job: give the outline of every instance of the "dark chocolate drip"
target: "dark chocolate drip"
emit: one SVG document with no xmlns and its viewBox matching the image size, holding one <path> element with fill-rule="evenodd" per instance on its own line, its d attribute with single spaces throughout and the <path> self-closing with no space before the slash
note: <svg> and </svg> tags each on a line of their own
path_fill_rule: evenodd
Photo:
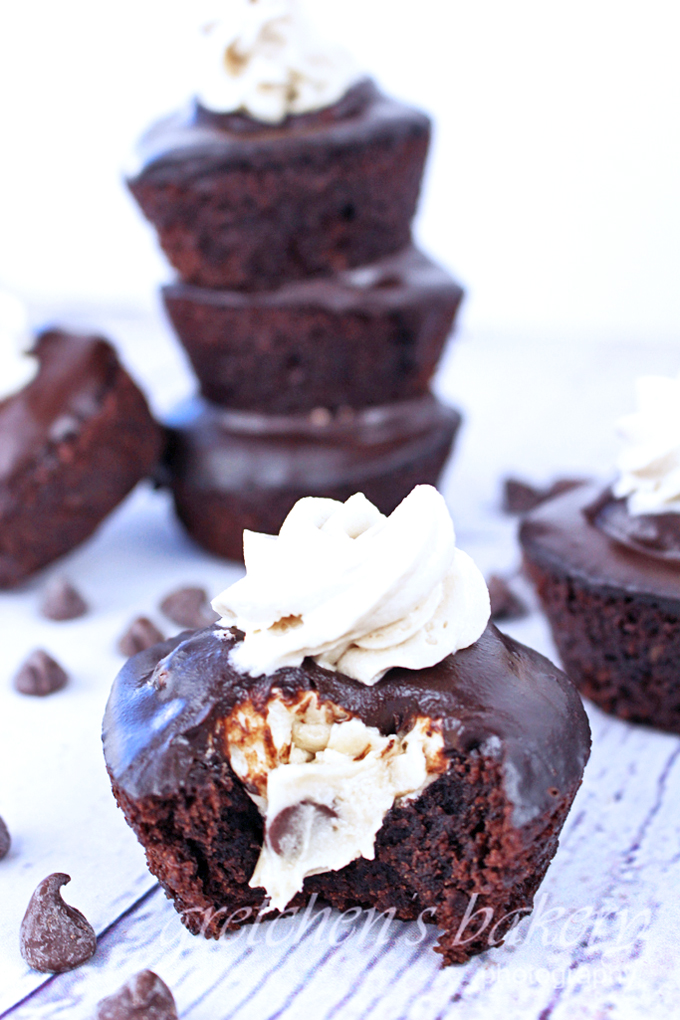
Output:
<svg viewBox="0 0 680 1020">
<path fill-rule="evenodd" d="M 313 492 L 325 486 L 342 484 L 349 479 L 355 482 L 375 471 L 377 460 L 385 471 L 391 462 L 395 471 L 421 453 L 424 458 L 441 439 L 442 432 L 454 432 L 460 421 L 459 412 L 444 406 L 429 394 L 421 398 L 361 409 L 341 408 L 334 414 L 321 408 L 307 414 L 274 415 L 226 410 L 201 398 L 195 398 L 180 406 L 170 422 L 170 457 L 173 471 L 197 486 L 228 492 L 241 490 L 250 486 L 278 488 L 285 486 L 314 486 Z"/>
<path fill-rule="evenodd" d="M 339 121 L 359 115 L 379 93 L 372 79 L 365 78 L 350 87 L 343 97 L 332 105 L 300 114 L 292 114 L 285 117 L 282 121 L 274 123 L 260 121 L 242 111 L 220 112 L 207 109 L 197 99 L 193 107 L 195 123 L 213 126 L 225 132 L 240 135 L 265 135 L 269 137 L 275 136 L 282 131 L 286 133 L 312 130 Z"/>
<path fill-rule="evenodd" d="M 680 565 L 680 513 L 633 515 L 629 513 L 626 499 L 615 498 L 610 488 L 606 488 L 599 496 L 584 512 L 590 523 L 616 541 L 635 551 L 671 564 Z"/>
<path fill-rule="evenodd" d="M 558 576 L 573 576 L 594 590 L 614 594 L 629 593 L 645 600 L 664 605 L 676 615 L 680 609 L 680 571 L 676 562 L 634 549 L 630 543 L 623 544 L 599 526 L 599 502 L 602 498 L 602 486 L 588 483 L 542 504 L 524 518 L 520 531 L 520 539 L 531 560 L 543 565 Z M 598 525 L 592 522 L 593 515 L 598 518 Z"/>
<path fill-rule="evenodd" d="M 44 453 L 45 448 L 51 444 L 55 445 L 79 433 L 85 421 L 98 411 L 104 396 L 114 383 L 119 367 L 114 350 L 105 340 L 94 336 L 79 336 L 57 330 L 48 330 L 39 336 L 31 353 L 39 360 L 39 374 L 25 387 L 0 403 L 0 479 L 5 479 L 22 467 Z"/>
<path fill-rule="evenodd" d="M 590 740 L 588 723 L 578 693 L 565 675 L 541 655 L 509 639 L 490 624 L 479 641 L 431 668 L 415 671 L 395 667 L 372 688 L 307 660 L 298 668 L 282 668 L 271 675 L 256 678 L 233 669 L 228 655 L 238 639 L 215 628 L 173 638 L 128 660 L 115 681 L 105 715 L 103 736 L 106 760 L 113 778 L 131 796 L 168 796 L 182 787 L 193 767 L 208 756 L 220 721 L 246 699 L 262 710 L 274 687 L 291 700 L 302 691 L 316 690 L 322 700 L 334 702 L 385 734 L 407 730 L 419 716 L 441 721 L 446 749 L 468 754 L 478 751 L 503 761 L 507 793 L 514 806 L 515 825 L 521 826 L 555 804 L 579 779 L 588 756 Z"/>
</svg>

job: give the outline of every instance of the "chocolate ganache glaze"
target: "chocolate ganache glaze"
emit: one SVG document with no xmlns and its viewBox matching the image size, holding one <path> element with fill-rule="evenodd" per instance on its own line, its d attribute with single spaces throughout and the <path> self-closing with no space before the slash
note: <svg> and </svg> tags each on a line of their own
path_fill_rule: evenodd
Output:
<svg viewBox="0 0 680 1020">
<path fill-rule="evenodd" d="M 39 373 L 29 385 L 0 403 L 0 479 L 5 479 L 35 459 L 48 442 L 56 443 L 78 432 L 83 422 L 98 409 L 103 394 L 112 384 L 119 367 L 115 353 L 105 339 L 75 336 L 51 329 L 40 335 L 31 353 L 39 360 Z"/>
<path fill-rule="evenodd" d="M 626 499 L 616 498 L 613 494 L 611 488 L 607 488 L 585 511 L 590 522 L 614 540 L 636 551 L 672 564 L 680 565 L 680 513 L 674 512 L 659 514 L 633 515 L 629 513 Z"/>
<path fill-rule="evenodd" d="M 355 141 L 362 130 L 370 137 L 382 120 L 387 125 L 397 117 L 405 117 L 405 110 L 419 126 L 427 131 L 429 122 L 426 116 L 382 95 L 369 78 L 351 88 L 339 102 L 329 107 L 303 114 L 289 115 L 284 121 L 274 124 L 261 122 L 241 112 L 221 113 L 209 111 L 195 99 L 182 110 L 163 119 L 149 129 L 137 147 L 138 164 L 135 170 L 139 177 L 163 177 L 164 171 L 178 161 L 186 161 L 188 148 L 197 159 L 208 159 L 212 156 L 222 165 L 225 158 L 238 162 L 244 160 L 253 166 L 270 163 L 272 142 L 277 141 L 277 151 L 293 154 L 302 146 L 306 148 L 311 144 L 344 146 L 348 141 Z"/>
<path fill-rule="evenodd" d="M 321 700 L 333 702 L 386 734 L 408 730 L 418 716 L 441 720 L 446 750 L 482 754 L 502 761 L 507 796 L 513 805 L 513 824 L 519 828 L 552 807 L 578 782 L 589 753 L 590 737 L 587 719 L 578 694 L 566 676 L 541 655 L 506 637 L 490 624 L 477 642 L 433 667 L 415 671 L 394 667 L 376 684 L 370 687 L 339 673 L 326 670 L 307 658 L 301 667 L 279 669 L 270 676 L 254 677 L 236 671 L 229 661 L 230 650 L 241 637 L 238 632 L 225 632 L 216 627 L 175 637 L 129 659 L 117 677 L 107 706 L 103 731 L 105 757 L 113 780 L 131 797 L 167 797 L 181 788 L 192 768 L 213 753 L 220 722 L 239 704 L 247 700 L 263 710 L 274 687 L 291 700 L 301 691 L 315 690 Z"/>
<path fill-rule="evenodd" d="M 421 398 L 357 410 L 341 407 L 335 414 L 321 407 L 307 414 L 273 415 L 229 410 L 196 398 L 179 407 L 169 422 L 171 438 L 170 461 L 173 475 L 198 488 L 240 492 L 253 487 L 260 489 L 301 486 L 309 488 L 312 493 L 351 482 L 356 489 L 379 468 L 382 473 L 391 469 L 396 471 L 412 460 L 427 457 L 443 443 L 451 443 L 460 423 L 460 414 L 429 395 Z"/>
<path fill-rule="evenodd" d="M 161 442 L 160 430 L 151 417 L 144 396 L 119 363 L 114 348 L 100 337 L 75 335 L 51 329 L 39 335 L 32 353 L 39 361 L 39 373 L 27 386 L 0 402 L 0 587 L 11 586 L 84 540 L 142 477 L 148 475 L 159 457 Z"/>
<path fill-rule="evenodd" d="M 520 540 L 530 560 L 543 565 L 559 576 L 575 576 L 592 589 L 620 596 L 622 591 L 645 601 L 660 603 L 676 615 L 680 609 L 680 553 L 680 515 L 647 515 L 636 519 L 628 514 L 624 501 L 614 499 L 609 489 L 589 483 L 550 500 L 534 510 L 523 520 L 520 531 Z"/>
</svg>

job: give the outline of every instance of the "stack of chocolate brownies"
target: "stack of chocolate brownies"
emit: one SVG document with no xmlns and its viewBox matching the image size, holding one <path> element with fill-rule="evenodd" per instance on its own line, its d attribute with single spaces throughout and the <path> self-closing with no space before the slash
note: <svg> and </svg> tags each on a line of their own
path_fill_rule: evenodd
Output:
<svg viewBox="0 0 680 1020">
<path fill-rule="evenodd" d="M 428 117 L 381 94 L 371 80 L 362 80 L 333 105 L 271 126 L 242 113 L 212 113 L 197 103 L 155 125 L 141 141 L 139 169 L 128 183 L 180 279 L 162 290 L 166 309 L 198 377 L 201 395 L 179 409 L 170 424 L 169 475 L 179 516 L 194 538 L 214 554 L 241 559 L 243 529 L 276 533 L 292 505 L 305 494 L 343 499 L 360 490 L 386 514 L 418 483 L 436 483 L 461 422 L 458 412 L 439 403 L 428 388 L 462 297 L 460 286 L 412 245 L 411 232 L 430 135 Z"/>
</svg>

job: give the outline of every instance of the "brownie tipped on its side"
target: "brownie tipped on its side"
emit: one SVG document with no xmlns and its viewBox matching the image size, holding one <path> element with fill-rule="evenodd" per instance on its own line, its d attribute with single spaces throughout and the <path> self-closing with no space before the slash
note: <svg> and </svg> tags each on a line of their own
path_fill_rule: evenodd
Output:
<svg viewBox="0 0 680 1020">
<path fill-rule="evenodd" d="M 291 283 L 270 291 L 250 293 L 200 288 L 180 283 L 163 288 L 164 303 L 177 333 L 190 358 L 206 399 L 237 409 L 283 413 L 347 406 L 357 408 L 421 396 L 426 392 L 464 292 L 447 273 L 411 246 L 374 264 L 326 278 Z"/>
<path fill-rule="evenodd" d="M 422 917 L 440 928 L 439 950 L 446 963 L 460 962 L 500 942 L 517 918 L 530 910 L 536 890 L 555 851 L 560 830 L 577 789 L 589 751 L 589 728 L 579 697 L 566 677 L 538 654 L 506 638 L 490 625 L 477 643 L 425 671 L 392 670 L 372 688 L 317 666 L 312 661 L 258 679 L 236 672 L 228 659 L 234 639 L 212 629 L 169 641 L 130 660 L 115 682 L 104 722 L 104 746 L 114 794 L 146 851 L 148 863 L 191 931 L 213 938 L 255 919 L 265 900 L 265 890 L 248 886 L 264 840 L 260 813 L 233 771 L 226 752 L 226 720 L 246 701 L 265 712 L 273 690 L 287 700 L 306 690 L 385 733 L 404 732 L 424 713 L 440 719 L 449 767 L 410 803 L 394 803 L 376 837 L 374 861 L 361 857 L 340 870 L 309 876 L 291 906 L 299 906 L 314 892 L 341 911 L 357 905 L 391 911 L 402 921 Z M 488 919 L 488 924 L 464 927 L 471 905 Z M 166 707 L 169 702 L 183 707 L 170 718 Z"/>
<path fill-rule="evenodd" d="M 321 407 L 307 415 L 281 416 L 232 412 L 198 399 L 178 411 L 171 427 L 168 467 L 177 514 L 191 536 L 207 550 L 229 559 L 242 560 L 242 538 L 244 529 L 275 534 L 298 499 L 307 496 L 323 496 L 343 501 L 359 490 L 384 513 L 388 515 L 417 484 L 436 484 L 450 453 L 461 421 L 461 415 L 428 395 L 423 398 L 359 410 L 341 409 L 336 415 Z"/>
<path fill-rule="evenodd" d="M 140 143 L 141 169 L 127 181 L 133 195 L 157 231 L 163 250 L 184 281 L 204 287 L 255 290 L 271 289 L 288 280 L 328 274 L 372 262 L 408 245 L 430 136 L 430 124 L 426 115 L 381 95 L 370 81 L 356 85 L 337 105 L 313 113 L 290 117 L 281 125 L 266 125 L 241 114 L 219 115 L 196 106 L 156 124 Z"/>
<path fill-rule="evenodd" d="M 122 367 L 112 346 L 101 338 L 50 330 L 40 335 L 33 350 L 40 363 L 38 376 L 26 387 L 0 404 L 0 588 L 11 587 L 89 537 L 103 519 L 154 466 L 160 454 L 160 431 L 151 416 L 144 396 Z"/>
<path fill-rule="evenodd" d="M 680 734 L 680 566 L 637 552 L 612 539 L 589 519 L 588 510 L 601 495 L 601 485 L 584 485 L 539 506 L 524 519 L 520 532 L 526 571 L 535 584 L 566 671 L 580 690 L 603 710 L 633 722 L 645 723 Z"/>
</svg>

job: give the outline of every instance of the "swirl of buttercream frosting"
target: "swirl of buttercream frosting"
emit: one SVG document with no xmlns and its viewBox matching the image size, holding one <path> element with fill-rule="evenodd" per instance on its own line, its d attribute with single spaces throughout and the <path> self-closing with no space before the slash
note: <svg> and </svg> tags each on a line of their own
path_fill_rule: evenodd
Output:
<svg viewBox="0 0 680 1020">
<path fill-rule="evenodd" d="M 268 674 L 284 666 L 298 666 L 308 655 L 321 665 L 372 686 L 392 667 L 399 666 L 415 670 L 435 665 L 448 655 L 474 643 L 484 631 L 490 615 L 489 596 L 484 578 L 471 558 L 456 547 L 453 523 L 442 496 L 432 486 L 419 485 L 386 517 L 359 492 L 343 503 L 331 499 L 307 497 L 295 504 L 276 537 L 247 531 L 243 534 L 246 575 L 212 601 L 224 627 L 235 626 L 246 635 L 231 655 L 234 666 L 253 675 Z"/>
<path fill-rule="evenodd" d="M 298 0 L 227 0 L 219 4 L 220 15 L 204 26 L 205 41 L 211 53 L 202 55 L 200 72 L 202 80 L 198 95 L 203 106 L 217 112 L 242 111 L 263 122 L 278 123 L 289 115 L 309 112 L 335 104 L 362 76 L 352 57 L 337 45 L 319 40 L 303 13 Z"/>
<path fill-rule="evenodd" d="M 618 429 L 626 443 L 617 461 L 619 475 L 613 487 L 614 496 L 626 499 L 630 515 L 680 513 L 680 374 L 676 379 L 654 376 L 640 377 L 636 383 L 636 411 L 620 419 Z"/>
</svg>

